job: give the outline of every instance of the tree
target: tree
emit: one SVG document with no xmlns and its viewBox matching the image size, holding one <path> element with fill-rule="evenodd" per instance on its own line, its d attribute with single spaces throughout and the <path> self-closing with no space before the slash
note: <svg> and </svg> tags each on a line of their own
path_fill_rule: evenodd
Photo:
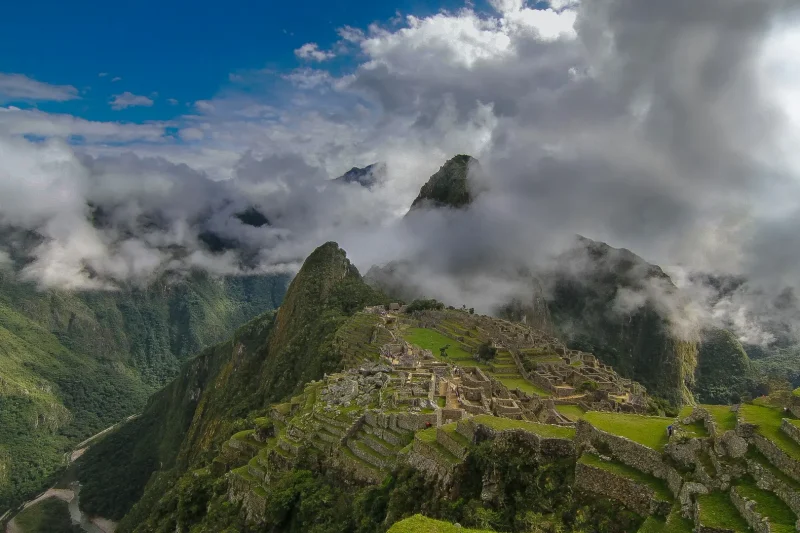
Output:
<svg viewBox="0 0 800 533">
<path fill-rule="evenodd" d="M 478 359 L 484 361 L 488 361 L 494 358 L 497 352 L 497 348 L 492 346 L 488 341 L 481 344 L 478 349 L 477 356 Z"/>
</svg>

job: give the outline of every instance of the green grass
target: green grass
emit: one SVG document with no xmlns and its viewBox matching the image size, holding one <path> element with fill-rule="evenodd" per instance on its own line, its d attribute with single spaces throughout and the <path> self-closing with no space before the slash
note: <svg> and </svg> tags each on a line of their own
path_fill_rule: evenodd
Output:
<svg viewBox="0 0 800 533">
<path fill-rule="evenodd" d="M 782 409 L 770 407 L 747 404 L 743 404 L 740 409 L 740 415 L 745 422 L 757 425 L 757 432 L 771 441 L 791 458 L 800 461 L 800 446 L 787 435 L 780 430 L 781 420 L 788 415 Z"/>
<path fill-rule="evenodd" d="M 581 407 L 577 405 L 557 404 L 555 408 L 558 412 L 573 421 L 576 421 L 584 417 L 585 411 Z"/>
<path fill-rule="evenodd" d="M 461 460 L 437 441 L 436 432 L 437 428 L 433 427 L 427 429 L 418 431 L 416 434 L 416 438 L 422 442 L 435 449 L 443 459 L 452 464 L 457 464 Z"/>
<path fill-rule="evenodd" d="M 579 462 L 586 465 L 599 468 L 619 476 L 650 487 L 659 498 L 668 501 L 673 501 L 673 495 L 669 489 L 665 481 L 640 471 L 636 469 L 616 461 L 605 461 L 595 455 L 585 453 L 580 457 Z"/>
<path fill-rule="evenodd" d="M 684 518 L 680 515 L 680 509 L 676 506 L 666 520 L 651 516 L 647 518 L 640 528 L 637 533 L 691 533 L 694 528 L 692 521 Z"/>
<path fill-rule="evenodd" d="M 727 492 L 714 492 L 704 495 L 698 495 L 697 500 L 700 506 L 700 521 L 703 526 L 724 529 L 729 529 L 738 533 L 751 531 L 748 525 L 733 505 Z"/>
<path fill-rule="evenodd" d="M 428 518 L 418 514 L 406 519 L 400 521 L 396 523 L 389 529 L 387 533 L 491 533 L 490 530 L 482 530 L 463 528 L 450 523 Z"/>
<path fill-rule="evenodd" d="M 584 414 L 584 419 L 600 430 L 616 435 L 628 438 L 633 441 L 656 450 L 661 451 L 668 441 L 666 427 L 675 422 L 673 418 L 657 417 L 617 413 L 591 411 Z"/>
<path fill-rule="evenodd" d="M 573 439 L 576 431 L 572 428 L 526 421 L 497 417 L 490 415 L 479 415 L 472 418 L 472 421 L 477 424 L 481 424 L 497 430 L 512 430 L 517 429 L 527 431 L 543 437 L 552 438 Z"/>
<path fill-rule="evenodd" d="M 421 348 L 429 350 L 433 353 L 435 357 L 439 358 L 440 348 L 449 344 L 450 346 L 447 351 L 448 356 L 442 360 L 462 360 L 467 359 L 473 361 L 472 355 L 462 349 L 460 345 L 457 341 L 438 332 L 427 328 L 410 328 L 402 333 L 403 338 L 407 341 Z"/>
<path fill-rule="evenodd" d="M 680 424 L 680 428 L 687 434 L 692 437 L 702 438 L 710 436 L 709 435 L 702 420 L 698 420 L 690 424 Z"/>
<path fill-rule="evenodd" d="M 790 508 L 775 494 L 758 488 L 752 479 L 747 479 L 739 482 L 736 487 L 740 495 L 756 502 L 756 511 L 769 519 L 772 531 L 776 533 L 789 533 L 795 531 L 794 525 L 797 518 Z"/>
<path fill-rule="evenodd" d="M 510 390 L 518 389 L 529 394 L 533 394 L 544 397 L 550 397 L 551 393 L 540 387 L 529 382 L 522 377 L 505 376 L 489 372 L 493 377 L 499 381 Z"/>
<path fill-rule="evenodd" d="M 452 423 L 445 425 L 441 426 L 440 429 L 446 433 L 450 437 L 461 445 L 465 447 L 465 448 L 469 447 L 470 443 L 468 439 L 456 431 L 457 427 L 457 423 Z"/>
<path fill-rule="evenodd" d="M 712 405 L 702 405 L 702 407 L 710 413 L 716 425 L 718 434 L 724 433 L 725 431 L 734 430 L 736 427 L 736 413 L 730 410 L 730 406 Z"/>
<path fill-rule="evenodd" d="M 754 447 L 749 447 L 746 458 L 753 460 L 768 471 L 774 476 L 796 492 L 800 492 L 800 484 L 771 463 L 763 454 Z"/>
</svg>

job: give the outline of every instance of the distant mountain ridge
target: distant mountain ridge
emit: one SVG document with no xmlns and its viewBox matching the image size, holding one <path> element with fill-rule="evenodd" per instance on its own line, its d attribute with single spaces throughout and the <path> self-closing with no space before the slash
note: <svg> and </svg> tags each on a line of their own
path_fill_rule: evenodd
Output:
<svg viewBox="0 0 800 533">
<path fill-rule="evenodd" d="M 387 166 L 385 162 L 374 163 L 362 168 L 354 167 L 349 170 L 341 176 L 332 180 L 337 183 L 356 184 L 360 185 L 368 189 L 372 189 L 376 185 L 384 181 L 387 175 Z"/>
</svg>

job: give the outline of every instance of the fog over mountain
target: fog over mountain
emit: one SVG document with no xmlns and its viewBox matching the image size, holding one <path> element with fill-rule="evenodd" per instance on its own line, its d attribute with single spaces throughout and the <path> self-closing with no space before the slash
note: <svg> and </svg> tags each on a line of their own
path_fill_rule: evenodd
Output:
<svg viewBox="0 0 800 533">
<path fill-rule="evenodd" d="M 664 305 L 691 322 L 709 320 L 731 324 L 742 339 L 755 343 L 774 341 L 762 326 L 766 315 L 783 323 L 798 317 L 791 290 L 800 286 L 800 161 L 796 148 L 800 139 L 800 20 L 797 3 L 786 0 L 675 0 L 552 0 L 548 9 L 535 9 L 521 0 L 492 0 L 489 11 L 470 8 L 356 28 L 340 28 L 340 41 L 328 53 L 353 60 L 355 66 L 343 73 L 305 66 L 283 76 L 264 71 L 237 72 L 214 99 L 195 103 L 192 112 L 172 121 L 137 124 L 100 122 L 28 108 L 0 107 L 0 220 L 8 232 L 0 258 L 28 255 L 20 274 L 44 287 L 110 289 L 129 281 L 142 282 L 165 270 L 206 269 L 217 273 L 295 271 L 301 259 L 323 241 L 337 240 L 362 270 L 397 259 L 412 259 L 410 274 L 432 295 L 486 310 L 519 289 L 519 268 L 551 268 L 551 258 L 573 244 L 575 233 L 627 249 L 664 268 L 689 297 L 678 304 L 666 297 Z M 427 178 L 455 154 L 472 154 L 481 164 L 469 177 L 478 194 L 468 210 L 425 210 L 402 219 Z M 385 162 L 385 176 L 370 188 L 328 180 L 376 162 Z M 70 87 L 29 85 L 16 78 L 0 85 L 0 92 L 35 90 L 38 100 L 61 99 Z M 697 273 L 742 276 L 746 281 L 725 293 Z M 270 222 L 256 228 L 236 215 L 253 208 Z M 216 250 L 200 237 L 205 231 L 235 245 Z M 41 236 L 35 245 L 20 246 L 19 236 L 30 230 Z M 259 96 L 266 85 L 280 88 L 278 101 Z M 640 297 L 630 295 L 620 306 L 635 306 Z"/>
</svg>

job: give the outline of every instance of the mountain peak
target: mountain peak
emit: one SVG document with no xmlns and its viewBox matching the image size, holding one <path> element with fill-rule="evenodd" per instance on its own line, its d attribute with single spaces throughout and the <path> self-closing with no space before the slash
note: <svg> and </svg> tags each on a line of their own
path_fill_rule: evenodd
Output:
<svg viewBox="0 0 800 533">
<path fill-rule="evenodd" d="M 428 181 L 421 189 L 419 194 L 412 204 L 410 211 L 420 208 L 429 207 L 443 207 L 462 208 L 472 203 L 475 195 L 469 183 L 468 176 L 471 169 L 479 166 L 478 160 L 466 154 L 459 154 L 447 161 Z"/>
<path fill-rule="evenodd" d="M 332 181 L 339 183 L 354 183 L 370 189 L 385 179 L 387 171 L 386 163 L 381 162 L 377 162 L 362 168 L 354 167 L 339 177 Z"/>
</svg>

